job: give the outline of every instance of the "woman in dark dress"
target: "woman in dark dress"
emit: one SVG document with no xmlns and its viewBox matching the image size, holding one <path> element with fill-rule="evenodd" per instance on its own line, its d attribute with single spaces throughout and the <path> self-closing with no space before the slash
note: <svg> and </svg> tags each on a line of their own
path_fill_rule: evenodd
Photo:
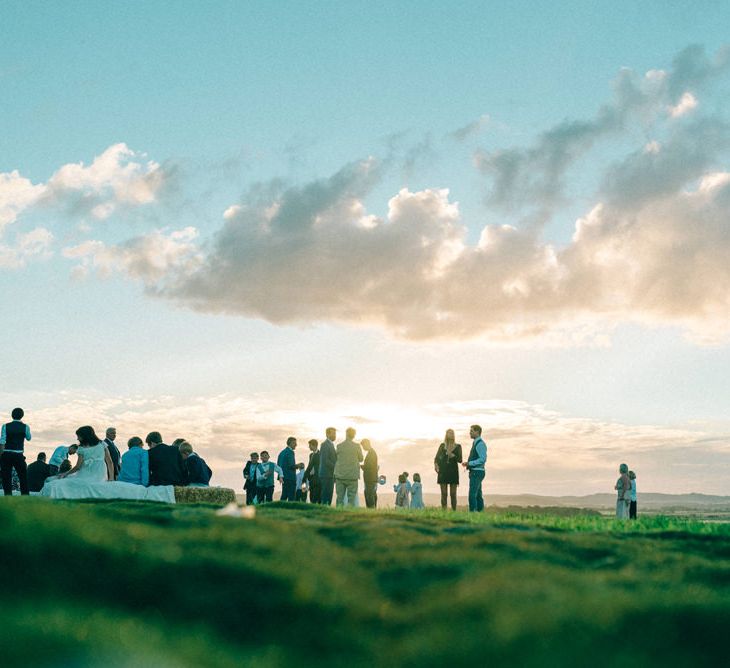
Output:
<svg viewBox="0 0 730 668">
<path fill-rule="evenodd" d="M 451 505 L 452 510 L 456 510 L 457 504 L 457 489 L 459 482 L 459 469 L 458 465 L 462 462 L 462 450 L 461 445 L 455 442 L 454 432 L 451 428 L 446 431 L 444 442 L 440 444 L 434 461 L 435 465 L 435 469 L 438 476 L 437 481 L 440 486 L 441 492 L 441 503 L 442 509 L 447 509 L 447 494 L 450 495 Z"/>
</svg>

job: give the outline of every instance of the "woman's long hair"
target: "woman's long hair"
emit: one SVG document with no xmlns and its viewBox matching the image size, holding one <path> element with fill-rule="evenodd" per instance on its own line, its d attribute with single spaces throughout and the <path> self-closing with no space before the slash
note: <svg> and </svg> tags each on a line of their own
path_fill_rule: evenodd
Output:
<svg viewBox="0 0 730 668">
<path fill-rule="evenodd" d="M 75 432 L 81 446 L 96 446 L 100 441 L 95 432 L 92 426 L 85 425 L 79 428 Z"/>
<path fill-rule="evenodd" d="M 449 458 L 452 457 L 455 449 L 455 437 L 453 429 L 447 429 L 445 435 L 444 441 L 446 453 Z"/>
</svg>

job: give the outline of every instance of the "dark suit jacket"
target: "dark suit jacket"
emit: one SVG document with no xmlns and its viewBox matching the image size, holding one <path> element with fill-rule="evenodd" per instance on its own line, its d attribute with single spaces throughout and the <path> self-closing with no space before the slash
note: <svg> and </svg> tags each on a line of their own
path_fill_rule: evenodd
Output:
<svg viewBox="0 0 730 668">
<path fill-rule="evenodd" d="M 189 484 L 202 484 L 207 485 L 212 477 L 212 472 L 204 460 L 195 454 L 192 454 L 184 461 L 186 466 L 188 481 Z"/>
<path fill-rule="evenodd" d="M 366 454 L 362 468 L 363 472 L 363 481 L 366 483 L 374 483 L 378 482 L 378 459 L 374 449 L 371 448 Z"/>
<path fill-rule="evenodd" d="M 320 451 L 310 452 L 308 465 L 304 473 L 303 482 L 311 483 L 313 481 L 317 483 L 319 479 Z"/>
<path fill-rule="evenodd" d="M 50 474 L 50 466 L 46 463 L 38 460 L 27 466 L 27 476 L 29 491 L 36 492 L 40 492 L 44 485 L 46 479 Z"/>
<path fill-rule="evenodd" d="M 110 455 L 112 461 L 115 480 L 117 478 L 120 470 L 120 461 L 121 457 L 120 453 L 118 449 L 114 443 L 108 439 L 104 439 L 104 443 L 105 443 Z"/>
<path fill-rule="evenodd" d="M 244 489 L 246 490 L 250 489 L 255 490 L 256 488 L 256 465 L 254 465 L 252 461 L 248 460 L 246 463 L 243 470 L 244 478 L 245 478 Z"/>
<path fill-rule="evenodd" d="M 149 473 L 150 485 L 172 485 L 183 486 L 187 484 L 187 475 L 184 461 L 177 447 L 164 444 L 159 444 L 149 450 Z"/>
</svg>

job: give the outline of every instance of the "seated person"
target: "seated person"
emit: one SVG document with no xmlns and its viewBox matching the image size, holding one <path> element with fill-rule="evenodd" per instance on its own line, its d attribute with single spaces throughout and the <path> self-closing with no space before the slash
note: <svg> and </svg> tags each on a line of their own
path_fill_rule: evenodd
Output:
<svg viewBox="0 0 730 668">
<path fill-rule="evenodd" d="M 118 481 L 141 485 L 148 486 L 149 482 L 149 458 L 148 453 L 143 447 L 143 443 L 140 437 L 135 436 L 128 440 L 128 451 L 122 456 L 120 469 L 118 477 Z"/>
<path fill-rule="evenodd" d="M 70 471 L 71 471 L 72 467 L 70 460 L 64 460 L 61 464 L 59 468 L 59 473 L 66 473 Z"/>
<path fill-rule="evenodd" d="M 50 471 L 50 475 L 56 476 L 60 472 L 60 468 L 63 462 L 68 460 L 69 455 L 76 455 L 79 445 L 75 443 L 68 445 L 61 445 L 55 448 L 49 461 Z"/>
<path fill-rule="evenodd" d="M 203 459 L 193 451 L 192 445 L 189 442 L 185 441 L 179 445 L 180 453 L 184 461 L 188 479 L 188 486 L 208 486 L 212 474 L 211 470 Z"/>
<path fill-rule="evenodd" d="M 27 466 L 27 472 L 28 486 L 30 492 L 40 492 L 46 480 L 50 474 L 50 468 L 46 461 L 46 454 L 42 452 L 38 454 L 36 461 Z"/>
<path fill-rule="evenodd" d="M 149 448 L 148 454 L 149 458 L 149 485 L 166 485 L 183 486 L 187 485 L 187 474 L 185 464 L 178 447 L 164 444 L 159 432 L 154 431 L 147 434 L 146 441 Z"/>
</svg>

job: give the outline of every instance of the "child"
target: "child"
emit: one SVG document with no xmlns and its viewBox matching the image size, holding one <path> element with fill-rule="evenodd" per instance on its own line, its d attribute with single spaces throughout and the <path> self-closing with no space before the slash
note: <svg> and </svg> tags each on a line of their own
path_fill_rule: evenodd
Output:
<svg viewBox="0 0 730 668">
<path fill-rule="evenodd" d="M 308 487 L 304 480 L 305 468 L 303 463 L 297 463 L 296 484 L 296 491 L 295 500 L 297 501 L 307 503 L 307 498 Z"/>
<path fill-rule="evenodd" d="M 410 491 L 411 487 L 409 481 L 408 483 L 406 474 L 400 474 L 398 480 L 398 484 L 393 486 L 396 493 L 395 506 L 403 508 L 409 508 L 410 504 Z"/>
<path fill-rule="evenodd" d="M 419 473 L 414 473 L 413 482 L 411 489 L 411 508 L 418 509 L 424 508 L 421 478 Z"/>
<path fill-rule="evenodd" d="M 619 468 L 620 476 L 615 485 L 615 489 L 617 492 L 616 519 L 628 519 L 629 515 L 629 510 L 631 491 L 631 482 L 628 475 L 629 471 L 627 464 L 622 463 Z"/>
<path fill-rule="evenodd" d="M 634 471 L 629 471 L 629 477 L 631 484 L 629 516 L 630 519 L 635 520 L 637 519 L 637 498 L 636 479 L 636 475 Z"/>
</svg>

